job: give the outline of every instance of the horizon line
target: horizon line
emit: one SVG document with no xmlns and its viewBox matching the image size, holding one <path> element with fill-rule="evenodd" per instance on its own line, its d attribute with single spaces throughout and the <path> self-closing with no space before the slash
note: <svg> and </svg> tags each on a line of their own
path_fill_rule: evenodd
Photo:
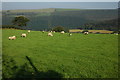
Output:
<svg viewBox="0 0 120 80">
<path fill-rule="evenodd" d="M 94 9 L 92 10 L 96 9 L 100 9 L 98 10 L 103 9 L 119 9 L 117 8 L 80 8 L 82 9 L 78 8 L 39 8 L 42 9 L 79 9 L 77 10 L 86 9 Z M 1 9 L 4 10 L 40 10 L 38 9 Z"/>
</svg>

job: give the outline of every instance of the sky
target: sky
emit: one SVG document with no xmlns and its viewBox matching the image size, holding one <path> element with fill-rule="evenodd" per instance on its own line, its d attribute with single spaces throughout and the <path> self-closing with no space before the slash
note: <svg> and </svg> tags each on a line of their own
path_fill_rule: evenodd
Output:
<svg viewBox="0 0 120 80">
<path fill-rule="evenodd" d="M 120 1 L 120 0 L 2 0 L 2 2 L 116 2 Z"/>
<path fill-rule="evenodd" d="M 114 9 L 118 8 L 118 3 L 116 2 L 3 2 L 2 5 L 2 9 L 4 10 L 8 10 L 23 9 L 38 9 L 53 8 L 62 8 L 77 9 Z"/>
</svg>

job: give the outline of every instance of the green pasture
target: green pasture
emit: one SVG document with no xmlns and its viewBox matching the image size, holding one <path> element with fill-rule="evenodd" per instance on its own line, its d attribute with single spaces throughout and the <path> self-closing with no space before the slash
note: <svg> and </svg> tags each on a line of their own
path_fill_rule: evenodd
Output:
<svg viewBox="0 0 120 80">
<path fill-rule="evenodd" d="M 28 33 L 24 30 L 4 29 L 2 31 L 2 49 L 3 61 L 2 65 L 3 71 L 3 77 L 6 78 L 117 78 L 118 76 L 118 36 L 114 34 L 92 34 L 86 35 L 78 33 L 73 33 L 72 36 L 69 36 L 68 33 L 63 34 L 57 33 L 53 33 L 54 37 L 47 36 L 47 32 L 43 33 L 40 31 L 30 31 L 32 32 Z M 16 40 L 9 40 L 8 38 L 9 36 L 13 36 L 15 35 L 17 37 Z M 28 37 L 24 38 L 20 37 L 22 33 L 26 33 L 27 33 L 27 36 Z"/>
</svg>

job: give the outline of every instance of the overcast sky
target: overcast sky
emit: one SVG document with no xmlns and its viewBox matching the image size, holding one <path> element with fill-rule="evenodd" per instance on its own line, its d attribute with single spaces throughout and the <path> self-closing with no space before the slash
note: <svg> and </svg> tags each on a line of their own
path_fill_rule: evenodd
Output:
<svg viewBox="0 0 120 80">
<path fill-rule="evenodd" d="M 118 8 L 118 3 L 116 2 L 3 2 L 2 5 L 2 9 L 4 10 L 8 10 L 23 9 L 37 9 L 52 8 L 68 8 L 71 9 L 69 8 L 76 9 L 114 9 Z"/>
<path fill-rule="evenodd" d="M 2 2 L 116 2 L 120 1 L 120 0 L 2 0 Z"/>
</svg>

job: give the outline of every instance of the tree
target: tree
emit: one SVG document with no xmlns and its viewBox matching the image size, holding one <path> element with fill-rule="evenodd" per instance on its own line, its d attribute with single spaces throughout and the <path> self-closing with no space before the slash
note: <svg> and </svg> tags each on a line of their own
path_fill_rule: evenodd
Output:
<svg viewBox="0 0 120 80">
<path fill-rule="evenodd" d="M 51 30 L 58 32 L 64 31 L 64 27 L 60 26 L 56 26 L 58 27 L 55 27 Z"/>
<path fill-rule="evenodd" d="M 27 17 L 23 16 L 19 16 L 15 17 L 12 21 L 12 23 L 15 25 L 20 26 L 23 27 L 21 26 L 26 26 L 28 21 L 30 21 Z"/>
</svg>

